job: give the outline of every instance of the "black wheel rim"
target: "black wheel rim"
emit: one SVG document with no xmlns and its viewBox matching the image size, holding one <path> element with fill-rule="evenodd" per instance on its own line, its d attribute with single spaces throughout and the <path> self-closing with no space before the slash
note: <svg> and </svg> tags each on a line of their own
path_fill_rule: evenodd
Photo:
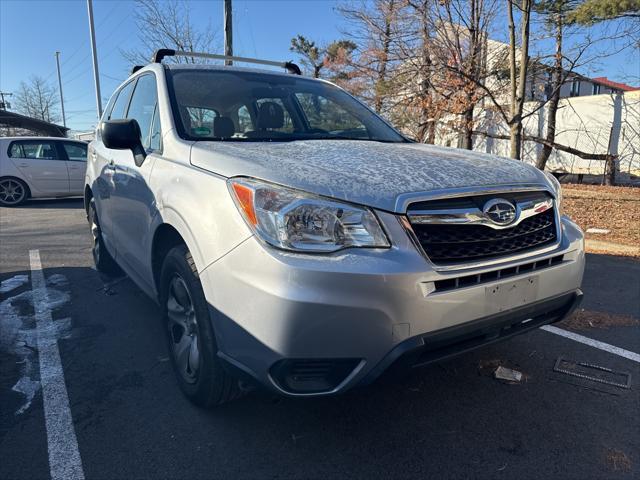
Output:
<svg viewBox="0 0 640 480">
<path fill-rule="evenodd" d="M 174 275 L 170 281 L 167 299 L 167 312 L 170 343 L 174 361 L 177 369 L 183 379 L 188 383 L 193 383 L 197 381 L 200 362 L 199 333 L 196 315 L 192 299 L 185 282 L 179 275 Z"/>
<path fill-rule="evenodd" d="M 26 194 L 24 186 L 19 182 L 15 180 L 9 179 L 4 180 L 0 181 L 0 201 L 7 205 L 14 205 L 20 203 L 24 198 Z"/>
</svg>

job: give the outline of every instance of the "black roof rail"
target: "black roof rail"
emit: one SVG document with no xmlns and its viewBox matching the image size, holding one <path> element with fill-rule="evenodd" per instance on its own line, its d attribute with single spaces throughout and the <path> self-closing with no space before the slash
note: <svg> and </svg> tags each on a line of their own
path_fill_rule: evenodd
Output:
<svg viewBox="0 0 640 480">
<path fill-rule="evenodd" d="M 135 73 L 141 69 L 145 67 L 141 65 L 135 65 L 132 69 L 130 75 L 131 73 L 131 75 Z"/>
<path fill-rule="evenodd" d="M 165 57 L 172 56 L 184 56 L 198 58 L 204 58 L 220 60 L 233 61 L 244 63 L 251 63 L 274 66 L 280 67 L 295 75 L 301 75 L 302 73 L 298 65 L 292 62 L 279 62 L 246 57 L 229 56 L 223 55 L 198 52 L 175 51 L 177 50 L 163 48 L 156 50 L 152 57 L 152 63 L 160 63 Z"/>
</svg>

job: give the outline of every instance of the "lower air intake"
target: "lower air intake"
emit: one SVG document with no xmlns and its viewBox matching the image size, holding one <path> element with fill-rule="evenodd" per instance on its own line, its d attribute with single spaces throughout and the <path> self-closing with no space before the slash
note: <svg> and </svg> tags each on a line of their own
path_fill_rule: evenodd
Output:
<svg viewBox="0 0 640 480">
<path fill-rule="evenodd" d="M 297 394 L 330 392 L 340 385 L 353 371 L 360 363 L 360 359 L 285 359 L 277 362 L 270 369 L 271 376 L 277 385 L 286 392 Z"/>
</svg>

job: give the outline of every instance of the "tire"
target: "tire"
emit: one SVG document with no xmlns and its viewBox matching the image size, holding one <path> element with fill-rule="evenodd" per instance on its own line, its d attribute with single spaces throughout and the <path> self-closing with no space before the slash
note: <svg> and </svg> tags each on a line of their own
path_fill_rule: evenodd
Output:
<svg viewBox="0 0 640 480">
<path fill-rule="evenodd" d="M 207 408 L 222 404 L 238 397 L 241 393 L 238 380 L 227 372 L 217 354 L 217 345 L 207 303 L 193 259 L 186 246 L 182 245 L 170 250 L 164 260 L 161 273 L 160 287 L 160 299 L 164 314 L 170 355 L 178 383 L 185 396 L 196 405 Z"/>
<path fill-rule="evenodd" d="M 96 269 L 100 272 L 110 276 L 117 276 L 122 274 L 122 271 L 106 248 L 102 235 L 96 209 L 95 199 L 91 197 L 88 210 L 88 219 L 93 240 L 92 253 Z"/>
<path fill-rule="evenodd" d="M 7 207 L 14 207 L 22 204 L 29 198 L 30 192 L 28 187 L 25 182 L 16 178 L 8 177 L 0 179 L 0 206 Z"/>
</svg>

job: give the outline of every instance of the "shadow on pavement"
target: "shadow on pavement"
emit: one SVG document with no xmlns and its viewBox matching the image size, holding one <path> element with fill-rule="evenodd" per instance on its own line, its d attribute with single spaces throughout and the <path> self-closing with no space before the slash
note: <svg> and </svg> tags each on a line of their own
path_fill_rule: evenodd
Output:
<svg viewBox="0 0 640 480">
<path fill-rule="evenodd" d="M 75 198 L 53 199 L 39 199 L 29 200 L 22 205 L 12 208 L 19 209 L 84 209 L 83 198 L 79 197 L 73 197 Z"/>
</svg>

